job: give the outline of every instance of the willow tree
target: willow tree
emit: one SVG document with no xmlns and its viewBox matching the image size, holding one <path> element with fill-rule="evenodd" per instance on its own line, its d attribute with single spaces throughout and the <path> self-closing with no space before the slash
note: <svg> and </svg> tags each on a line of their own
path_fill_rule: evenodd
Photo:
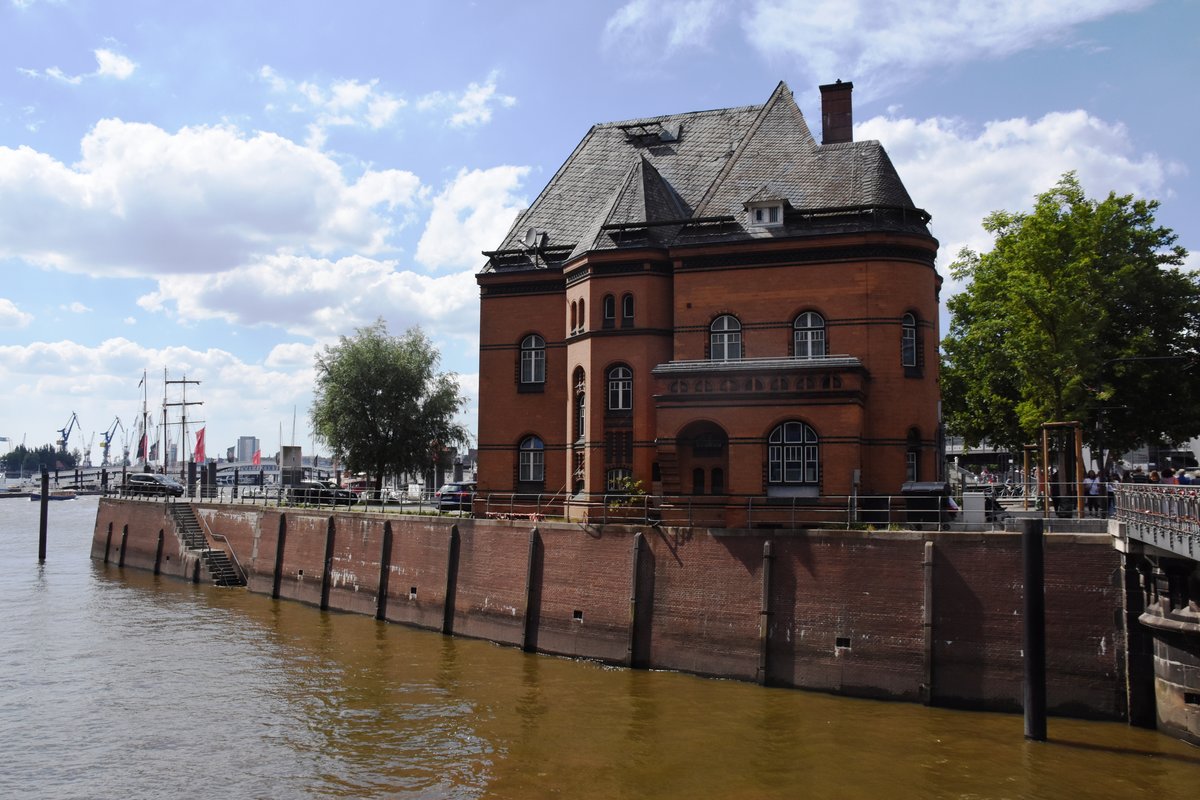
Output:
<svg viewBox="0 0 1200 800">
<path fill-rule="evenodd" d="M 1032 213 L 992 212 L 982 224 L 995 240 L 990 252 L 961 251 L 950 269 L 953 277 L 966 283 L 963 291 L 949 300 L 950 331 L 943 343 L 943 396 L 947 428 L 973 445 L 984 439 L 1011 449 L 1035 440 L 1040 424 L 1053 421 L 1080 421 L 1092 452 L 1125 452 L 1145 443 L 1181 442 L 1200 433 L 1200 359 L 1200 287 L 1196 275 L 1179 269 L 1187 255 L 1170 229 L 1156 225 L 1154 215 L 1159 203 L 1111 193 L 1102 202 L 1087 198 L 1073 173 L 1066 173 L 1054 187 L 1038 196 Z"/>
<path fill-rule="evenodd" d="M 356 331 L 355 337 L 341 337 L 336 345 L 328 346 L 315 358 L 316 380 L 311 417 L 316 433 L 351 470 L 371 473 L 376 491 L 381 489 L 384 475 L 418 472 L 433 464 L 442 448 L 467 443 L 467 430 L 454 420 L 466 403 L 453 373 L 437 373 L 440 356 L 430 340 L 417 328 L 410 329 L 401 337 L 390 336 L 382 320 Z"/>
</svg>

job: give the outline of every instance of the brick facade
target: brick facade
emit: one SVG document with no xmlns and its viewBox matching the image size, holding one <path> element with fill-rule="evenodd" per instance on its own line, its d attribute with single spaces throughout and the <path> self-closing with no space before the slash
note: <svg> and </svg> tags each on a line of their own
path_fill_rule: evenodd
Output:
<svg viewBox="0 0 1200 800">
<path fill-rule="evenodd" d="M 479 460 L 477 478 L 481 493 L 518 493 L 598 499 L 625 473 L 656 494 L 716 495 L 735 507 L 747 497 L 898 493 L 904 480 L 941 478 L 937 337 L 939 277 L 933 265 L 938 243 L 928 234 L 926 214 L 913 206 L 881 148 L 873 142 L 816 145 L 784 85 L 762 106 L 595 126 L 481 272 Z M 699 178 L 696 160 L 710 155 L 719 163 Z M 776 215 L 772 224 L 757 224 L 755 213 Z M 837 101 L 848 103 L 850 84 L 843 84 Z"/>
<path fill-rule="evenodd" d="M 212 541 L 220 535 L 246 574 L 249 591 L 272 595 L 278 574 L 278 597 L 363 614 L 422 628 L 480 638 L 539 652 L 855 695 L 982 709 L 1019 711 L 1022 696 L 1020 535 L 911 532 L 710 530 L 698 527 L 648 530 L 634 527 L 460 519 L 283 509 L 284 547 L 278 548 L 281 510 L 198 503 L 195 508 Z M 1047 693 L 1051 712 L 1070 716 L 1121 719 L 1127 714 L 1121 558 L 1106 535 L 1051 535 L 1046 540 Z M 165 530 L 163 573 L 192 580 L 194 559 L 181 545 L 162 504 L 102 499 L 98 511 L 91 556 L 117 564 L 125 531 L 125 567 L 153 570 L 159 530 Z M 331 518 L 334 534 L 328 569 L 325 560 Z"/>
</svg>

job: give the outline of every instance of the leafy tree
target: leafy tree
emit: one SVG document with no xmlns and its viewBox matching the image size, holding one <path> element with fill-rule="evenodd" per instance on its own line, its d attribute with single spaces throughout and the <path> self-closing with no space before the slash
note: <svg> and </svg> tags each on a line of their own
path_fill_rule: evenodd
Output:
<svg viewBox="0 0 1200 800">
<path fill-rule="evenodd" d="M 61 462 L 63 469 L 74 469 L 79 461 L 79 453 L 65 453 L 56 447 L 48 444 L 35 448 L 29 448 L 22 444 L 14 448 L 0 458 L 6 473 L 20 473 L 25 476 L 39 474 L 41 465 L 45 465 L 52 473 Z"/>
<path fill-rule="evenodd" d="M 453 374 L 436 374 L 440 356 L 428 338 L 416 327 L 399 337 L 390 336 L 382 319 L 372 325 L 358 330 L 353 338 L 341 337 L 337 345 L 327 347 L 316 358 L 317 378 L 311 415 L 316 432 L 353 471 L 365 471 L 374 476 L 375 489 L 380 491 L 385 474 L 414 473 L 429 465 L 443 447 L 467 442 L 467 430 L 453 421 L 456 414 L 466 405 Z"/>
<path fill-rule="evenodd" d="M 951 267 L 952 276 L 966 282 L 965 290 L 948 301 L 951 329 L 943 344 L 943 397 L 948 429 L 973 445 L 984 439 L 1012 449 L 1035 440 L 1041 423 L 1079 420 L 1092 452 L 1125 452 L 1145 443 L 1181 442 L 1200 433 L 1200 363 L 1196 363 L 1200 336 L 1200 283 L 1195 275 L 1177 269 L 1187 255 L 1170 229 L 1155 225 L 1154 213 L 1159 203 L 1111 193 L 1102 201 L 1088 200 L 1073 173 L 1066 173 L 1053 188 L 1038 196 L 1032 213 L 993 212 L 982 223 L 995 239 L 991 252 L 961 251 Z"/>
</svg>

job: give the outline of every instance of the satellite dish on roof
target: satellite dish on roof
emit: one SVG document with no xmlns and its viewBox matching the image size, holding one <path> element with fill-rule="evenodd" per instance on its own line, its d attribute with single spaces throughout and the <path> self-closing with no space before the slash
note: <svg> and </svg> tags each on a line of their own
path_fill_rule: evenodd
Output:
<svg viewBox="0 0 1200 800">
<path fill-rule="evenodd" d="M 526 249 L 537 249 L 544 247 L 547 235 L 543 230 L 530 227 L 526 232 L 524 237 L 523 244 Z"/>
</svg>

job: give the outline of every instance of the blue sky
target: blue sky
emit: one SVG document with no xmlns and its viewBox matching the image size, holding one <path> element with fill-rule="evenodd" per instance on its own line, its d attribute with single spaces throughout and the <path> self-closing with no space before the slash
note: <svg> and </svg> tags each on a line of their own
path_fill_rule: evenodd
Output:
<svg viewBox="0 0 1200 800">
<path fill-rule="evenodd" d="M 781 79 L 788 83 L 814 129 L 819 128 L 819 83 L 854 81 L 855 138 L 882 140 L 916 204 L 931 212 L 942 274 L 961 246 L 988 247 L 979 221 L 992 209 L 1025 209 L 1065 171 L 1075 170 L 1091 196 L 1117 191 L 1161 200 L 1159 217 L 1191 252 L 1199 248 L 1196 135 L 1200 128 L 1200 3 L 1138 0 L 1013 0 L 1001 3 L 900 0 L 633 0 L 629 2 L 307 2 L 0 0 L 0 435 L 34 446 L 53 441 L 74 411 L 80 420 L 73 448 L 120 419 L 128 426 L 140 410 L 138 383 L 145 368 L 151 376 L 151 404 L 161 403 L 163 370 L 202 382 L 188 392 L 207 428 L 209 453 L 222 452 L 241 435 L 259 435 L 265 454 L 294 437 L 308 452 L 313 352 L 381 316 L 395 334 L 418 324 L 435 342 L 471 400 L 466 422 L 475 427 L 479 251 L 493 248 L 593 123 L 764 102 Z"/>
</svg>

